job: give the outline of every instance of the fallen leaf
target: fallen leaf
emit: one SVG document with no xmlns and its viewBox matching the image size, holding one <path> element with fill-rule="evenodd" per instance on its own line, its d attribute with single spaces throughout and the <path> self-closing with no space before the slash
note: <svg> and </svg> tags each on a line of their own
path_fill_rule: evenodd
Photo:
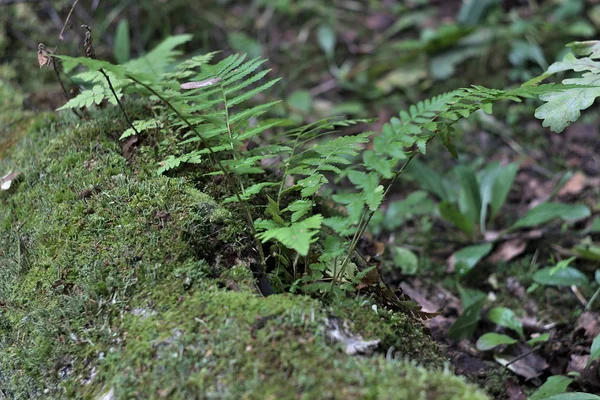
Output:
<svg viewBox="0 0 600 400">
<path fill-rule="evenodd" d="M 596 312 L 583 312 L 578 319 L 576 323 L 574 331 L 583 330 L 584 334 L 587 339 L 591 340 L 597 336 L 600 332 L 600 314 Z"/>
<path fill-rule="evenodd" d="M 514 351 L 510 354 L 496 354 L 494 357 L 497 362 L 519 376 L 523 377 L 527 380 L 535 378 L 541 375 L 549 366 L 545 359 L 536 353 L 530 353 L 530 351 L 530 347 L 525 345 L 518 345 L 513 347 Z M 519 359 L 516 359 L 527 353 L 529 354 Z"/>
<path fill-rule="evenodd" d="M 334 341 L 339 342 L 344 346 L 346 354 L 351 355 L 361 354 L 368 355 L 372 354 L 379 345 L 380 341 L 379 339 L 366 341 L 360 335 L 350 332 L 347 319 L 342 322 L 339 318 L 327 318 L 327 326 L 326 333 L 329 338 Z"/>
<path fill-rule="evenodd" d="M 583 173 L 577 172 L 571 177 L 563 187 L 559 190 L 558 195 L 561 196 L 572 195 L 576 195 L 580 194 L 587 185 L 587 178 Z"/>
<path fill-rule="evenodd" d="M 524 252 L 527 246 L 527 241 L 519 238 L 515 239 L 509 240 L 501 244 L 492 254 L 487 260 L 491 263 L 497 263 L 501 261 L 507 262 L 513 259 L 518 256 Z"/>
<path fill-rule="evenodd" d="M 0 190 L 6 190 L 10 189 L 11 186 L 13 181 L 20 175 L 20 172 L 13 172 L 11 171 L 0 179 Z"/>
<path fill-rule="evenodd" d="M 136 135 L 132 136 L 122 144 L 122 155 L 127 161 L 131 161 L 131 158 L 133 153 L 133 149 L 134 145 L 138 142 L 138 138 Z"/>
<path fill-rule="evenodd" d="M 519 385 L 512 379 L 507 379 L 505 383 L 505 387 L 507 395 L 509 400 L 526 400 L 526 396 L 525 395 L 522 391 L 520 385 Z"/>
<path fill-rule="evenodd" d="M 181 84 L 180 87 L 183 89 L 193 89 L 205 87 L 210 86 L 222 80 L 218 77 L 216 78 L 207 79 L 202 81 L 189 82 Z"/>
</svg>

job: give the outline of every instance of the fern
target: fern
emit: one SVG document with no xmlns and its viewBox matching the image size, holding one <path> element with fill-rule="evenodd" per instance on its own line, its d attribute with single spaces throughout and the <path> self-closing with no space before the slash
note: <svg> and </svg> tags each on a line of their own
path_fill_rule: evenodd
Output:
<svg viewBox="0 0 600 400">
<path fill-rule="evenodd" d="M 120 137 L 125 138 L 135 133 L 158 128 L 173 130 L 181 136 L 179 156 L 171 155 L 161 162 L 157 173 L 163 173 L 187 163 L 209 162 L 213 168 L 209 175 L 223 174 L 235 194 L 222 201 L 240 203 L 260 254 L 263 271 L 266 263 L 261 244 L 278 243 L 274 255 L 278 264 L 293 269 L 291 287 L 321 293 L 327 290 L 350 290 L 378 272 L 352 260 L 359 240 L 397 178 L 418 154 L 426 154 L 428 142 L 438 137 L 455 157 L 454 124 L 480 110 L 490 113 L 496 101 L 539 97 L 546 102 L 535 114 L 553 129 L 559 131 L 578 117 L 580 110 L 589 106 L 600 93 L 597 87 L 600 66 L 594 59 L 600 58 L 600 45 L 573 47 L 578 54 L 589 58 L 566 57 L 561 63 L 554 63 L 545 76 L 513 90 L 499 90 L 476 86 L 457 90 L 417 103 L 385 124 L 380 133 L 366 132 L 350 135 L 340 135 L 338 129 L 366 121 L 328 119 L 290 130 L 282 130 L 288 121 L 263 118 L 277 102 L 256 102 L 256 98 L 274 85 L 279 79 L 267 79 L 269 70 L 263 68 L 264 59 L 246 60 L 244 55 L 232 55 L 212 64 L 214 53 L 193 57 L 171 68 L 178 53 L 174 48 L 190 39 L 188 35 L 181 35 L 166 40 L 145 56 L 122 65 L 113 65 L 105 61 L 59 56 L 69 66 L 82 65 L 89 69 L 76 77 L 89 88 L 60 108 L 89 107 L 112 97 L 97 72 L 103 69 L 114 82 L 118 97 L 135 92 L 163 103 L 162 112 L 152 118 L 136 121 Z M 314 211 L 325 184 L 344 179 L 349 181 L 349 189 L 339 190 L 331 195 L 333 210 L 327 217 Z M 540 80 L 554 73 L 565 70 L 588 71 L 581 78 L 562 81 L 563 85 L 539 84 Z M 401 296 L 385 296 L 387 303 L 413 315 L 424 317 L 418 306 Z M 260 180 L 254 178 L 266 172 L 261 160 L 279 159 L 283 170 L 278 179 Z M 247 204 L 252 198 L 262 195 L 267 199 L 262 206 L 263 215 L 254 219 Z M 306 257 L 305 275 L 297 276 L 296 267 L 299 257 Z M 243 144 L 250 140 L 265 144 L 248 152 Z M 372 139 L 372 149 L 365 148 Z"/>
</svg>

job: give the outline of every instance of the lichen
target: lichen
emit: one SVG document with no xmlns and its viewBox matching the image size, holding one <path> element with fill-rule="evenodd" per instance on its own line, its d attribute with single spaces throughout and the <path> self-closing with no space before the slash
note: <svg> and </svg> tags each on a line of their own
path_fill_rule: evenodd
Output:
<svg viewBox="0 0 600 400">
<path fill-rule="evenodd" d="M 119 398 L 407 398 L 481 399 L 483 395 L 444 368 L 444 360 L 434 342 L 411 319 L 372 308 L 368 299 L 348 299 L 327 305 L 311 297 L 283 294 L 263 298 L 256 290 L 246 249 L 252 245 L 236 208 L 226 209 L 186 178 L 157 176 L 152 167 L 153 142 L 145 142 L 129 164 L 121 154 L 117 137 L 127 126 L 118 113 L 111 109 L 90 116 L 90 121 L 79 122 L 71 116 L 42 115 L 30 121 L 26 132 L 0 165 L 0 174 L 9 169 L 20 170 L 21 176 L 9 191 L 0 191 L 0 347 L 0 384 L 10 398 L 96 397 L 110 390 Z M 332 316 L 348 322 L 352 330 L 366 339 L 381 341 L 375 355 L 368 357 L 351 356 L 327 337 L 325 320 Z M 128 105 L 135 112 L 143 112 L 144 105 Z"/>
</svg>

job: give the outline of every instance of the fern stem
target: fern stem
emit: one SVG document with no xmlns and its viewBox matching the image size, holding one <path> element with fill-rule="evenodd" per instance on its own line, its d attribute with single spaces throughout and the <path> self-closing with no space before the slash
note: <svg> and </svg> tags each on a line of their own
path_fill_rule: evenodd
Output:
<svg viewBox="0 0 600 400">
<path fill-rule="evenodd" d="M 114 97 L 117 102 L 130 127 L 132 128 L 136 135 L 139 135 L 139 133 L 130 119 L 116 92 L 108 75 L 102 68 L 99 70 L 105 78 Z"/>
<path fill-rule="evenodd" d="M 201 142 L 208 150 L 214 161 L 227 178 L 233 173 L 226 167 L 222 164 L 209 144 L 206 140 L 189 120 L 174 107 L 168 100 L 149 85 L 144 83 L 130 75 L 126 75 L 127 78 L 147 89 L 156 96 L 166 105 L 199 137 Z M 234 195 L 238 201 L 242 206 L 247 223 L 256 244 L 260 259 L 261 273 L 266 273 L 266 261 L 261 243 L 257 236 L 253 221 L 247 205 L 242 199 L 240 193 L 234 189 Z"/>
<path fill-rule="evenodd" d="M 355 233 L 351 242 L 345 258 L 340 269 L 339 277 L 341 278 L 344 273 L 351 256 L 355 250 L 358 242 L 364 233 L 370 222 L 376 210 L 369 212 L 367 207 L 365 207 L 358 225 L 358 229 Z M 413 153 L 408 159 L 394 175 L 384 191 L 382 201 L 383 201 L 391 189 L 397 178 L 406 168 L 418 153 Z M 368 214 L 368 216 L 365 221 L 364 216 Z M 337 279 L 334 277 L 333 285 Z"/>
</svg>

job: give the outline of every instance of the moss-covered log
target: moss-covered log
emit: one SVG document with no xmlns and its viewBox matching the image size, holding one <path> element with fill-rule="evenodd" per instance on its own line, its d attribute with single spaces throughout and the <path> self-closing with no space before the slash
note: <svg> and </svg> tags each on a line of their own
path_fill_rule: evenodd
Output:
<svg viewBox="0 0 600 400">
<path fill-rule="evenodd" d="M 487 397 L 445 368 L 445 361 L 435 343 L 409 318 L 373 308 L 367 299 L 349 299 L 330 306 L 303 295 L 275 295 L 265 298 L 258 293 L 242 249 L 248 247 L 242 219 L 182 178 L 158 177 L 149 163 L 155 142 L 143 143 L 136 159 L 128 163 L 116 138 L 126 125 L 115 109 L 104 111 L 83 122 L 53 114 L 33 116 L 20 111 L 20 98 L 8 84 L 2 83 L 0 97 L 13 99 L 2 106 L 13 116 L 5 122 L 0 159 L 0 176 L 12 170 L 21 173 L 8 190 L 0 191 L 0 386 L 6 398 L 299 398 L 482 399 Z M 332 320 L 357 342 L 364 340 L 373 353 L 369 356 L 351 355 L 346 344 L 332 339 Z"/>
</svg>

